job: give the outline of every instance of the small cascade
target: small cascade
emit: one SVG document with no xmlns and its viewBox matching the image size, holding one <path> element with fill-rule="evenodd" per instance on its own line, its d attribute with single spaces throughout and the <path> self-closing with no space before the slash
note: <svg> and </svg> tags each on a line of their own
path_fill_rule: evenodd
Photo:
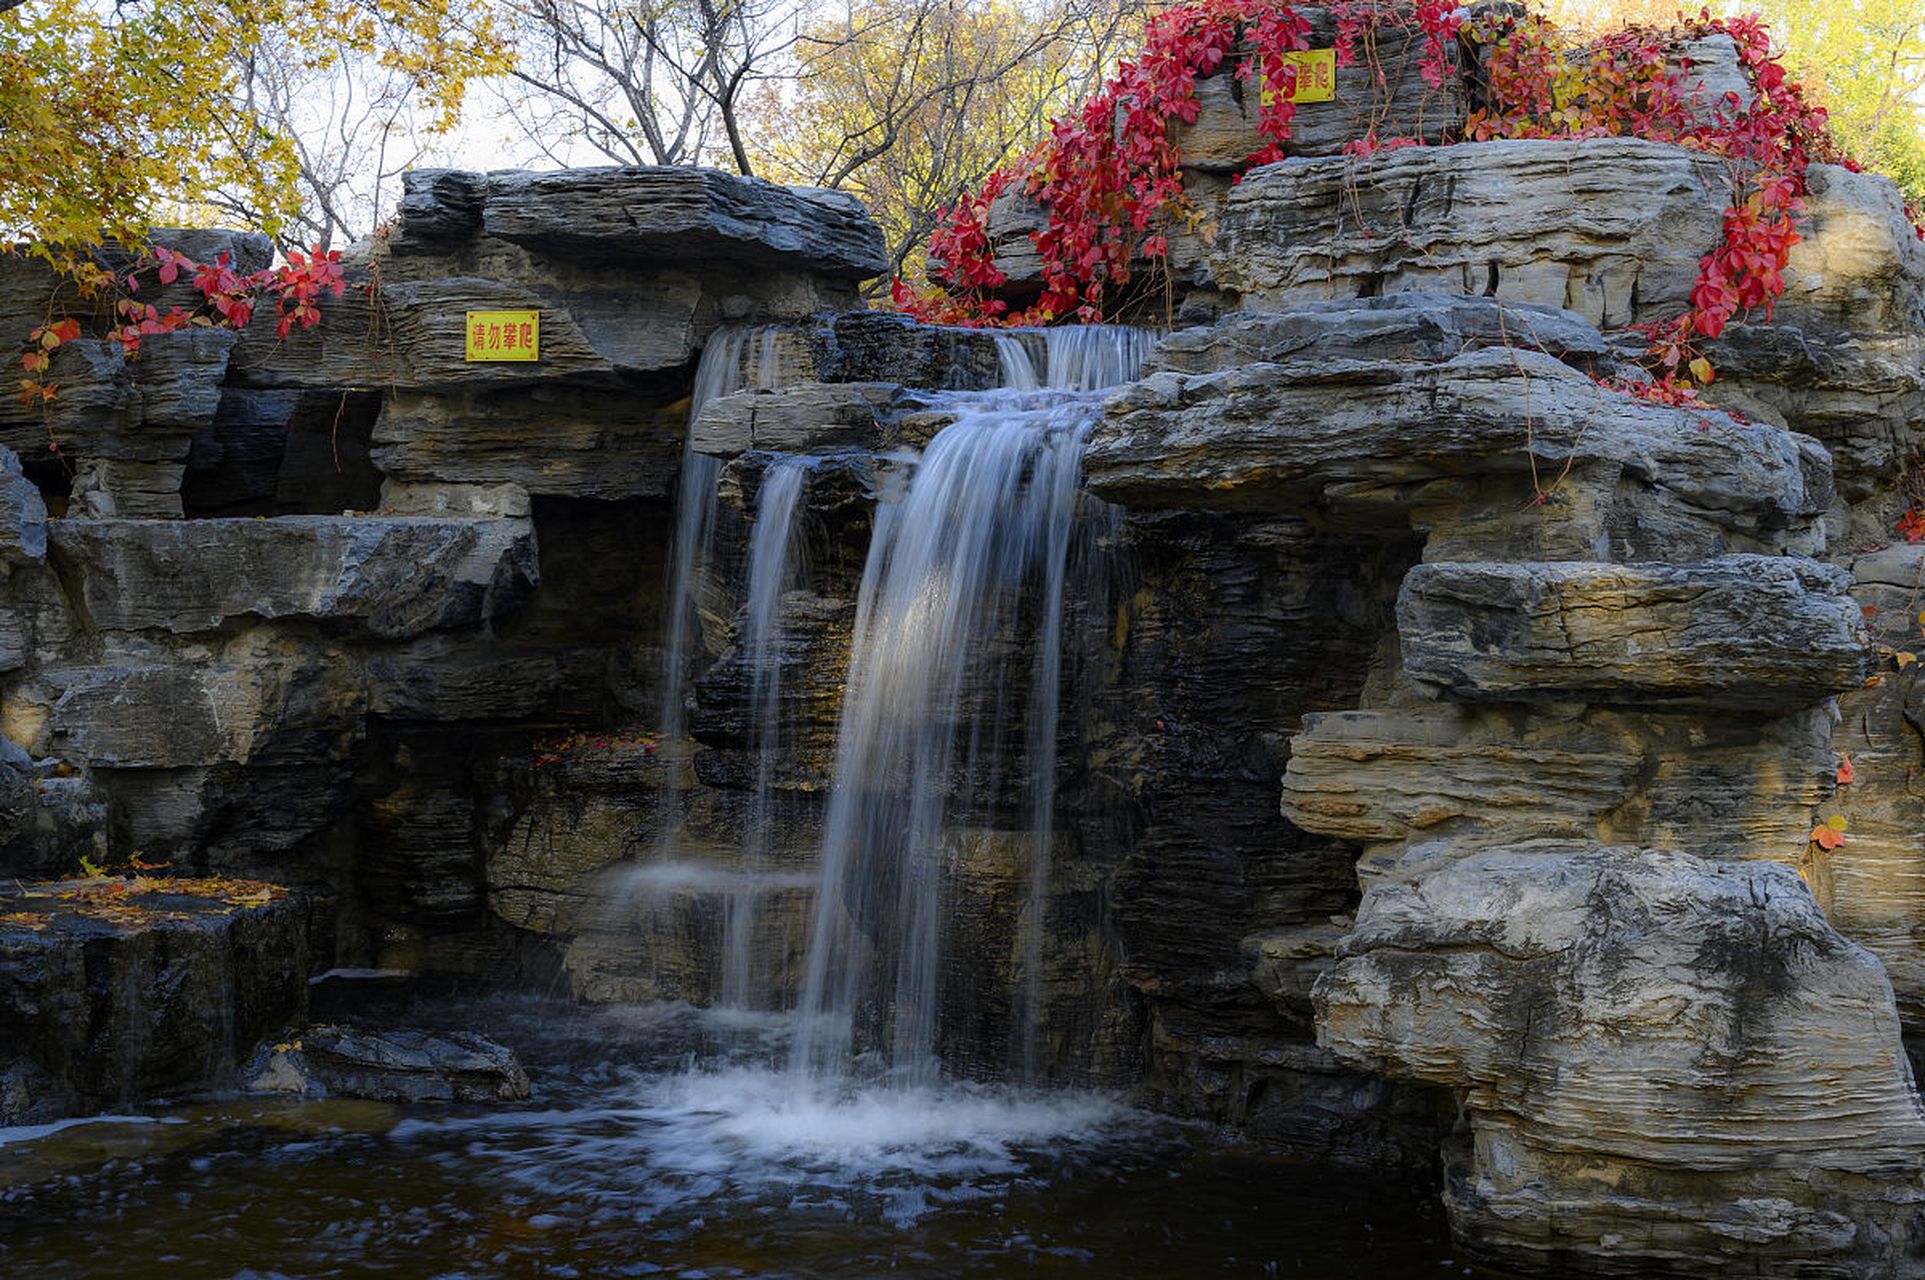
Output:
<svg viewBox="0 0 1925 1280">
<path fill-rule="evenodd" d="M 1157 331 L 1114 325 L 1081 325 L 1005 331 L 994 336 L 1003 387 L 1012 390 L 1097 391 L 1134 379 L 1162 336 Z"/>
<path fill-rule="evenodd" d="M 998 358 L 1001 386 L 1007 389 L 1021 391 L 1034 391 L 1042 388 L 1029 345 L 1022 336 L 1010 333 L 998 333 L 993 337 Z"/>
<path fill-rule="evenodd" d="M 750 674 L 749 726 L 757 773 L 742 857 L 745 880 L 727 901 L 720 996 L 725 1007 L 765 1008 L 774 1000 L 766 981 L 758 981 L 755 924 L 761 900 L 756 888 L 767 869 L 774 818 L 775 771 L 782 745 L 780 704 L 783 631 L 781 601 L 796 575 L 798 533 L 810 461 L 804 457 L 782 456 L 772 461 L 763 473 L 748 553 L 746 602 L 739 649 Z"/>
<path fill-rule="evenodd" d="M 1104 325 L 1052 327 L 1041 331 L 1046 363 L 1044 387 L 1067 391 L 1099 391 L 1135 379 L 1162 337 L 1154 330 Z"/>
<path fill-rule="evenodd" d="M 662 695 L 656 726 L 668 766 L 663 786 L 670 792 L 679 787 L 688 762 L 686 701 L 693 650 L 700 634 L 696 591 L 701 571 L 712 560 L 720 497 L 721 460 L 695 451 L 691 432 L 682 456 L 675 525 L 670 547 L 662 658 L 663 666 Z M 778 327 L 719 329 L 702 349 L 691 394 L 689 422 L 691 426 L 709 401 L 747 389 L 772 390 L 780 383 Z M 662 856 L 672 856 L 677 838 L 677 824 L 663 821 Z"/>
<path fill-rule="evenodd" d="M 926 1087 L 939 1077 L 945 977 L 944 936 L 950 923 L 944 888 L 967 822 L 992 827 L 1012 782 L 1026 823 L 1027 891 L 1017 962 L 1015 1065 L 1032 1079 L 1040 1069 L 1036 1027 L 1040 1006 L 1065 625 L 1084 442 L 1101 408 L 1100 388 L 1132 377 L 1156 339 L 1139 331 L 1109 328 L 1031 332 L 998 343 L 1011 389 L 950 397 L 956 419 L 931 441 L 900 492 L 880 505 L 861 584 L 810 941 L 790 1063 L 797 1074 L 834 1081 L 872 1064 L 896 1087 Z M 1005 729 L 1014 690 L 1027 691 L 1015 709 L 1027 726 L 1013 755 Z"/>
</svg>

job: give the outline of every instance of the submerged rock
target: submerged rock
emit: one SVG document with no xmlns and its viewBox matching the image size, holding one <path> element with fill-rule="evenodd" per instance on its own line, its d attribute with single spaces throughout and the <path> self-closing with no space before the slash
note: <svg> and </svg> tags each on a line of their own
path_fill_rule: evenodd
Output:
<svg viewBox="0 0 1925 1280">
<path fill-rule="evenodd" d="M 530 1096 L 530 1082 L 514 1051 L 478 1034 L 461 1031 L 438 1033 L 417 1030 L 363 1029 L 337 1025 L 306 1027 L 296 1039 L 264 1049 L 249 1068 L 244 1085 L 252 1091 L 405 1103 L 441 1102 L 476 1103 L 520 1101 Z"/>
</svg>

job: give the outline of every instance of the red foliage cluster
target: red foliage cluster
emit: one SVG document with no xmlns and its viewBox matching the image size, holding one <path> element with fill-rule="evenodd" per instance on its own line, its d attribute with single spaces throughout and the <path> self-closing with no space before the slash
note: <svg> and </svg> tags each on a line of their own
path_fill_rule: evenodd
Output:
<svg viewBox="0 0 1925 1280">
<path fill-rule="evenodd" d="M 1714 18 L 1707 9 L 1667 27 L 1633 26 L 1574 47 L 1542 16 L 1493 11 L 1470 21 L 1466 9 L 1438 1 L 1338 0 L 1336 56 L 1339 66 L 1355 65 L 1371 31 L 1399 26 L 1422 38 L 1422 76 L 1433 88 L 1475 66 L 1466 86 L 1478 103 L 1457 140 L 1637 136 L 1701 149 L 1726 161 L 1732 186 L 1722 242 L 1703 259 L 1688 312 L 1642 328 L 1649 340 L 1648 383 L 1620 384 L 1637 395 L 1665 403 L 1690 403 L 1715 373 L 1698 344 L 1779 297 L 1811 161 L 1847 162 L 1831 141 L 1823 109 L 1810 104 L 1773 53 L 1759 18 Z M 1234 75 L 1247 81 L 1255 70 L 1280 91 L 1263 106 L 1258 127 L 1267 144 L 1248 159 L 1250 166 L 1281 158 L 1295 107 L 1288 99 L 1296 71 L 1283 55 L 1307 48 L 1308 23 L 1277 0 L 1200 0 L 1165 12 L 1152 24 L 1143 56 L 1127 63 L 1078 114 L 1055 122 L 1050 137 L 1013 167 L 995 174 L 979 194 L 958 204 L 929 244 L 935 288 L 920 293 L 897 281 L 893 293 L 899 307 L 931 323 L 993 325 L 1099 321 L 1136 264 L 1166 257 L 1170 214 L 1188 212 L 1174 125 L 1197 119 L 1196 81 L 1236 58 Z M 994 295 L 1006 278 L 995 266 L 986 226 L 991 203 L 1013 188 L 1027 192 L 1047 208 L 1047 226 L 1032 235 L 1044 263 L 1042 296 L 1020 313 Z M 1679 46 L 1716 33 L 1732 38 L 1754 92 L 1748 102 L 1733 92 L 1715 104 L 1693 104 Z M 1345 147 L 1354 157 L 1423 143 L 1418 138 L 1378 138 L 1374 132 Z"/>
<path fill-rule="evenodd" d="M 1046 324 L 1066 317 L 1090 323 L 1102 320 L 1106 290 L 1130 279 L 1132 258 L 1163 259 L 1169 250 L 1158 216 L 1185 198 L 1171 122 L 1193 123 L 1197 117 L 1196 80 L 1217 71 L 1246 42 L 1252 52 L 1235 63 L 1235 77 L 1246 82 L 1258 73 L 1273 91 L 1260 106 L 1259 131 L 1270 142 L 1248 159 L 1254 165 L 1277 159 L 1290 132 L 1297 67 L 1283 55 L 1308 49 L 1309 23 L 1287 6 L 1262 0 L 1201 0 L 1169 10 L 1151 22 L 1141 57 L 1125 62 L 1078 114 L 1054 122 L 1050 136 L 1018 164 L 993 175 L 980 194 L 960 203 L 930 241 L 930 254 L 940 290 L 919 294 L 896 281 L 892 294 L 900 307 L 929 322 L 975 324 Z M 985 225 L 993 199 L 1015 186 L 1019 172 L 1024 189 L 1048 207 L 1048 224 L 1033 237 L 1043 262 L 1043 295 L 1019 314 L 991 294 L 1006 278 L 994 265 Z"/>
<path fill-rule="evenodd" d="M 227 252 L 211 263 L 201 263 L 165 247 L 157 247 L 122 278 L 103 270 L 84 282 L 89 291 L 111 290 L 119 295 L 114 300 L 114 321 L 105 336 L 120 343 L 130 358 L 137 355 L 144 337 L 195 327 L 246 328 L 262 301 L 271 297 L 277 310 L 276 336 L 285 339 L 296 325 L 310 329 L 320 322 L 319 302 L 323 294 L 342 295 L 346 284 L 339 252 L 316 248 L 307 254 L 289 252 L 286 262 L 244 276 L 233 269 Z M 83 336 L 79 320 L 68 317 L 34 329 L 22 358 L 21 401 L 29 407 L 54 401 L 58 385 L 42 380 L 58 347 Z M 163 287 L 187 276 L 203 301 L 191 310 L 178 307 L 161 308 L 137 301 L 141 273 L 151 267 Z"/>
</svg>

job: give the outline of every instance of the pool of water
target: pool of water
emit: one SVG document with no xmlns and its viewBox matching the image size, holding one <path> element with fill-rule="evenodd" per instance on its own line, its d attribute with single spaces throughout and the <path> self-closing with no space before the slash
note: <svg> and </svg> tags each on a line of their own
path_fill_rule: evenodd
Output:
<svg viewBox="0 0 1925 1280">
<path fill-rule="evenodd" d="M 780 1069 L 781 1026 L 769 1019 L 710 1017 L 685 1009 L 581 1009 L 521 998 L 413 1006 L 398 1020 L 471 1026 L 517 1047 L 535 1085 L 529 1102 L 490 1108 L 402 1107 L 355 1101 L 224 1100 L 70 1126 L 0 1131 L 0 1275 L 43 1277 L 605 1277 L 1189 1277 L 1203 1275 L 1402 1278 L 1493 1275 L 1457 1258 L 1435 1199 L 1422 1184 L 1285 1163 L 1206 1129 L 1149 1115 L 1106 1095 L 950 1086 L 907 1092 L 813 1088 Z"/>
</svg>

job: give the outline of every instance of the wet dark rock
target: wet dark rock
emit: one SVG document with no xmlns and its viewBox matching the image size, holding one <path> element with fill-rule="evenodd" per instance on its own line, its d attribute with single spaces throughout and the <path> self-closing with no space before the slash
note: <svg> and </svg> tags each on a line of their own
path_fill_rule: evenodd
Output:
<svg viewBox="0 0 1925 1280">
<path fill-rule="evenodd" d="M 296 1038 L 265 1050 L 250 1067 L 245 1085 L 254 1092 L 293 1093 L 319 1097 L 356 1098 L 395 1103 L 486 1103 L 520 1101 L 530 1096 L 530 1083 L 514 1051 L 471 1031 L 438 1032 L 398 1029 L 360 1029 L 340 1024 L 306 1027 Z"/>
<path fill-rule="evenodd" d="M 882 382 L 923 389 L 966 390 L 997 386 L 1001 368 L 994 334 L 981 330 L 954 329 L 919 324 L 902 315 L 875 309 L 837 314 L 813 329 L 815 379 L 824 382 Z"/>
<path fill-rule="evenodd" d="M 300 1018 L 306 1005 L 305 909 L 293 897 L 236 903 L 221 897 L 164 891 L 112 893 L 97 881 L 0 888 L 0 1074 L 10 1082 L 0 1093 L 0 1124 L 37 1122 L 227 1085 L 254 1044 Z M 61 897 L 80 889 L 86 897 Z"/>
<path fill-rule="evenodd" d="M 698 452 L 728 457 L 754 450 L 799 453 L 833 449 L 877 450 L 887 444 L 891 426 L 909 399 L 901 386 L 885 383 L 805 383 L 770 391 L 746 391 L 709 401 L 690 428 L 691 443 Z"/>
</svg>

